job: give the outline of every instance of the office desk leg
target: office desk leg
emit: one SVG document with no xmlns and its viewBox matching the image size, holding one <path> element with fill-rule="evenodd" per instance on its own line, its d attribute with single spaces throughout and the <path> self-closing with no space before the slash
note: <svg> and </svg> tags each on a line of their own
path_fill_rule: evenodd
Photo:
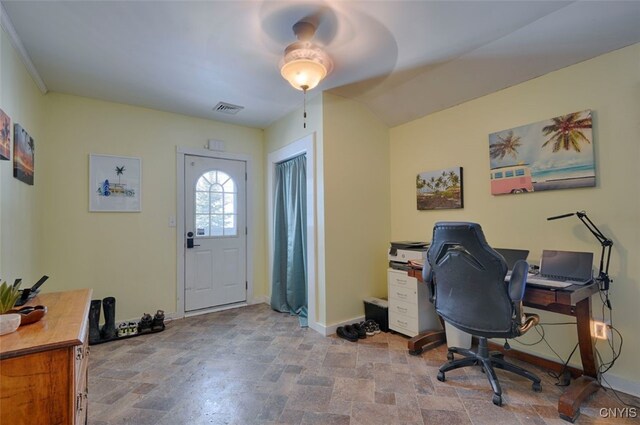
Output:
<svg viewBox="0 0 640 425">
<path fill-rule="evenodd" d="M 427 331 L 416 336 L 412 338 L 408 341 L 408 349 L 410 355 L 420 355 L 423 351 L 432 349 L 446 342 L 446 335 L 444 329 L 442 330 L 435 330 Z"/>
<path fill-rule="evenodd" d="M 572 422 L 579 416 L 581 403 L 599 389 L 601 385 L 597 382 L 598 364 L 595 354 L 595 349 L 591 333 L 591 298 L 589 297 L 576 304 L 576 313 L 578 337 L 579 346 L 584 373 L 585 374 L 570 384 L 570 386 L 561 396 L 558 403 L 558 408 L 559 416 L 563 419 Z"/>
</svg>

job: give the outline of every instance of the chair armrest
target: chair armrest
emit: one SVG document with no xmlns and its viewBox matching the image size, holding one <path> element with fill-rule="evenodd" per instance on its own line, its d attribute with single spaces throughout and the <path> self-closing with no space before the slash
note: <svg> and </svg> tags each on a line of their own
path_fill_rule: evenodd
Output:
<svg viewBox="0 0 640 425">
<path fill-rule="evenodd" d="M 515 263 L 510 279 L 509 286 L 509 295 L 511 300 L 515 302 L 521 301 L 523 299 L 527 281 L 528 270 L 529 266 L 527 262 L 523 260 L 520 260 Z"/>
<path fill-rule="evenodd" d="M 423 266 L 422 275 L 423 281 L 425 285 L 427 285 L 428 290 L 429 294 L 429 301 L 434 304 L 435 296 L 434 275 L 429 263 L 425 262 Z"/>
</svg>

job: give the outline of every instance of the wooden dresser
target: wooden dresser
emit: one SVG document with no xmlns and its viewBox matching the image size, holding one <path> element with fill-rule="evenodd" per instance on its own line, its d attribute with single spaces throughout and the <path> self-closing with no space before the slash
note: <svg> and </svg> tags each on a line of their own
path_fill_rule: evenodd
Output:
<svg viewBox="0 0 640 425">
<path fill-rule="evenodd" d="M 0 337 L 0 424 L 14 425 L 27 424 L 46 424 L 51 425 L 86 424 L 87 412 L 88 321 L 88 315 L 92 291 L 88 289 L 42 294 L 30 301 L 27 305 L 45 305 L 48 309 L 47 314 L 38 322 L 20 327 L 17 331 Z"/>
</svg>

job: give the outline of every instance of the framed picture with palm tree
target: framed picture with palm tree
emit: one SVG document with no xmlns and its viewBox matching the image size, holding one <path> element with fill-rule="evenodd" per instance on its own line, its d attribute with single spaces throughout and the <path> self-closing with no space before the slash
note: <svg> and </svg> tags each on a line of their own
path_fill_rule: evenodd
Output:
<svg viewBox="0 0 640 425">
<path fill-rule="evenodd" d="M 11 130 L 11 118 L 7 115 L 0 108 L 0 160 L 10 160 Z"/>
<path fill-rule="evenodd" d="M 141 158 L 94 154 L 89 154 L 89 211 L 94 212 L 141 212 Z"/>
<path fill-rule="evenodd" d="M 29 185 L 34 185 L 35 157 L 34 159 L 35 144 L 34 140 L 20 124 L 14 124 L 14 137 L 13 174 L 15 178 Z"/>
<path fill-rule="evenodd" d="M 463 208 L 463 190 L 462 167 L 452 167 L 452 168 L 423 172 L 417 175 L 416 179 L 417 201 L 417 210 L 452 209 Z"/>
<path fill-rule="evenodd" d="M 508 194 L 596 186 L 592 128 L 592 110 L 579 111 L 538 122 L 489 134 L 489 144 L 491 191 L 493 195 Z"/>
</svg>

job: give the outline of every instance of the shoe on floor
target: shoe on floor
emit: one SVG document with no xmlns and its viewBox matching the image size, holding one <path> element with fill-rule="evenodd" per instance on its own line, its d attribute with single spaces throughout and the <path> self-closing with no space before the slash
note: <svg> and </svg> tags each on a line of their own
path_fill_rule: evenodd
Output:
<svg viewBox="0 0 640 425">
<path fill-rule="evenodd" d="M 358 334 L 351 331 L 347 331 L 347 328 L 351 326 L 347 326 L 345 327 L 338 327 L 336 331 L 337 335 L 341 338 L 345 339 L 352 342 L 357 342 L 358 340 Z"/>
<path fill-rule="evenodd" d="M 365 339 L 367 335 L 364 327 L 364 323 L 355 323 L 351 325 L 353 329 L 357 332 L 359 339 Z"/>
</svg>

